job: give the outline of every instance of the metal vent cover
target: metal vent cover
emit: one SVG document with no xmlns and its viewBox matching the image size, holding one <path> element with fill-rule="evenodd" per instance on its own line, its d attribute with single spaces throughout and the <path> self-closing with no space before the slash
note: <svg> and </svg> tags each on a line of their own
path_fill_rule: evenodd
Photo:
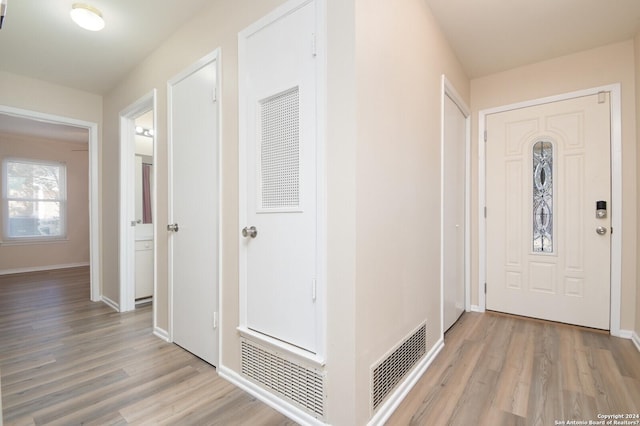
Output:
<svg viewBox="0 0 640 426">
<path fill-rule="evenodd" d="M 260 152 L 259 175 L 261 202 L 259 206 L 263 209 L 283 209 L 298 208 L 300 204 L 300 113 L 299 90 L 297 86 L 260 101 Z"/>
<path fill-rule="evenodd" d="M 325 398 L 324 373 L 320 370 L 305 366 L 297 362 L 283 357 L 276 352 L 268 349 L 246 339 L 241 339 L 241 370 L 242 374 L 270 390 L 319 419 L 324 418 L 324 404 Z"/>
<path fill-rule="evenodd" d="M 426 323 L 424 323 L 412 334 L 403 341 L 385 357 L 372 367 L 372 407 L 374 411 L 383 402 L 386 397 L 414 366 L 418 361 L 426 352 Z"/>
</svg>

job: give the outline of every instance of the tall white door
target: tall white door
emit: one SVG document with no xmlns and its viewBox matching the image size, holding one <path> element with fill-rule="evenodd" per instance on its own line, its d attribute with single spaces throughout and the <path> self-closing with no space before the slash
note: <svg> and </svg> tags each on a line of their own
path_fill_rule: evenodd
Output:
<svg viewBox="0 0 640 426">
<path fill-rule="evenodd" d="M 494 114 L 487 115 L 487 222 L 487 309 L 602 329 L 609 329 L 610 309 L 610 210 L 611 203 L 610 138 L 610 115 L 609 94 L 597 94 Z"/>
<path fill-rule="evenodd" d="M 243 310 L 245 314 L 244 326 L 250 330 L 315 354 L 318 346 L 317 317 L 318 276 L 317 271 L 317 151 L 316 61 L 314 42 L 316 22 L 315 4 L 312 0 L 275 20 L 253 28 L 240 34 L 240 41 L 244 47 L 240 71 L 241 101 L 240 126 L 245 135 L 241 142 L 241 173 L 244 184 L 241 188 L 240 226 L 245 228 L 240 238 L 240 261 Z"/>
<path fill-rule="evenodd" d="M 216 326 L 218 306 L 219 195 L 218 152 L 218 105 L 215 99 L 217 60 L 212 60 L 170 81 L 170 163 L 171 177 L 170 224 L 168 228 L 170 235 L 170 274 L 172 293 L 172 337 L 174 342 L 197 356 L 214 365 L 218 363 L 218 330 Z"/>
<path fill-rule="evenodd" d="M 465 308 L 465 207 L 466 117 L 457 105 L 449 96 L 445 96 L 444 109 L 443 181 L 443 289 L 444 331 L 448 330 L 462 314 Z"/>
</svg>

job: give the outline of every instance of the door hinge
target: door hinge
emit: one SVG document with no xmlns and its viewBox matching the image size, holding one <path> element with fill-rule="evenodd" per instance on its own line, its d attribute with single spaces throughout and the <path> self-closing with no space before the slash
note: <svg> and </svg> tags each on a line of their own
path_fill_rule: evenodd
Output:
<svg viewBox="0 0 640 426">
<path fill-rule="evenodd" d="M 312 33 L 311 38 L 311 49 L 312 57 L 316 57 L 317 55 L 317 49 L 316 34 L 314 33 Z"/>
<path fill-rule="evenodd" d="M 598 93 L 598 104 L 601 104 L 606 102 L 606 93 L 605 91 L 601 91 L 599 92 Z"/>
<path fill-rule="evenodd" d="M 213 315 L 213 328 L 214 330 L 218 328 L 218 312 L 214 312 Z"/>
<path fill-rule="evenodd" d="M 312 282 L 312 300 L 315 301 L 316 301 L 317 295 L 317 279 L 313 279 Z"/>
<path fill-rule="evenodd" d="M 484 130 L 484 136 L 483 134 L 484 140 L 485 144 L 487 141 L 487 130 Z"/>
<path fill-rule="evenodd" d="M 486 296 L 487 293 L 487 284 L 485 281 L 484 286 L 484 292 Z"/>
<path fill-rule="evenodd" d="M 215 86 L 212 91 L 212 100 L 214 103 L 217 102 L 217 89 Z"/>
<path fill-rule="evenodd" d="M 484 210 L 484 217 L 486 220 L 487 216 L 487 208 L 485 205 Z"/>
</svg>

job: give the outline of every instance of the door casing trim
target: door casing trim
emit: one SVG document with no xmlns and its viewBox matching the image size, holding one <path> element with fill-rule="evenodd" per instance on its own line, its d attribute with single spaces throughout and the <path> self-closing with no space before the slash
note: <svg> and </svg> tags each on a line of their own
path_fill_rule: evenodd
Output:
<svg viewBox="0 0 640 426">
<path fill-rule="evenodd" d="M 621 299 L 622 269 L 622 138 L 621 111 L 621 83 L 607 85 L 516 103 L 480 110 L 478 116 L 478 207 L 479 241 L 478 302 L 477 307 L 472 307 L 473 311 L 484 312 L 486 308 L 486 297 L 485 293 L 487 249 L 486 220 L 484 213 L 486 202 L 486 152 L 484 137 L 486 126 L 486 116 L 491 114 L 597 94 L 601 92 L 610 92 L 611 148 L 611 226 L 613 230 L 611 237 L 611 267 L 610 334 L 617 337 L 621 337 Z"/>
</svg>

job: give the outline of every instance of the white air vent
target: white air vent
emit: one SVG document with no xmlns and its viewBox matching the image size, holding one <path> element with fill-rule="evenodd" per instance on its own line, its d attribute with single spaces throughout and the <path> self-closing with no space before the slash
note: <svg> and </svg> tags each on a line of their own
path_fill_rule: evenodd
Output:
<svg viewBox="0 0 640 426">
<path fill-rule="evenodd" d="M 372 407 L 374 411 L 393 389 L 404 377 L 426 352 L 426 324 L 423 324 L 412 334 L 403 341 L 400 345 L 384 358 L 372 367 Z"/>
<path fill-rule="evenodd" d="M 317 418 L 322 419 L 324 415 L 324 373 L 320 370 L 304 366 L 297 362 L 283 357 L 279 354 L 246 339 L 241 339 L 241 346 L 242 374 L 277 394 Z"/>
<path fill-rule="evenodd" d="M 299 87 L 295 87 L 260 101 L 260 124 L 261 128 L 260 143 L 260 177 L 259 181 L 261 185 L 261 209 L 277 209 L 298 208 L 300 204 L 300 150 L 299 113 Z"/>
</svg>

